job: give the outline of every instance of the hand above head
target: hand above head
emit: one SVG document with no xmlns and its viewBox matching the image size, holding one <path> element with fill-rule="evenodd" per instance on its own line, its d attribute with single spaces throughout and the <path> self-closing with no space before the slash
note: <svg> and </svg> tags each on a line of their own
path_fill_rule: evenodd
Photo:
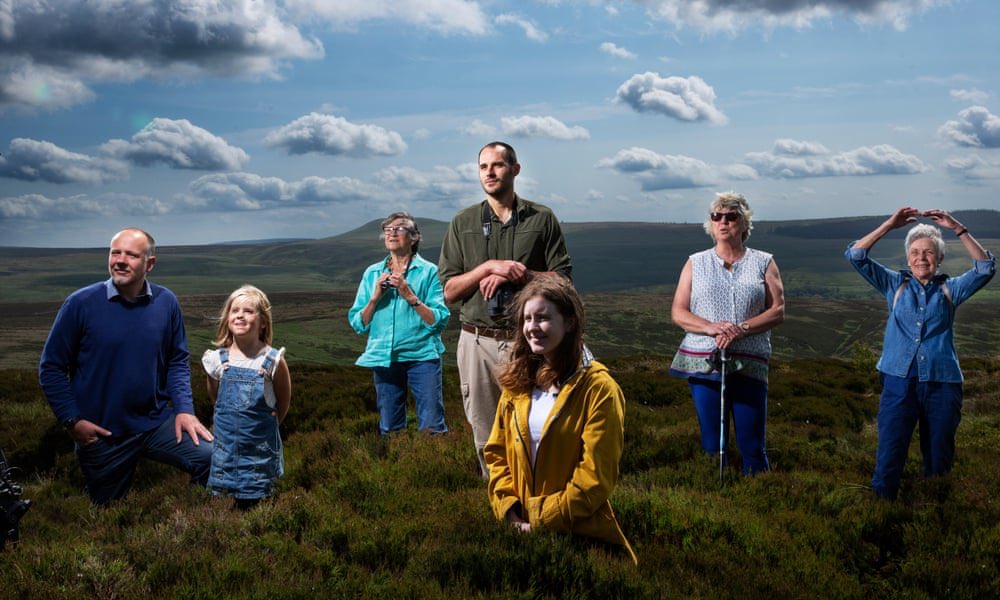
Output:
<svg viewBox="0 0 1000 600">
<path fill-rule="evenodd" d="M 883 223 L 891 229 L 896 229 L 907 225 L 916 222 L 918 217 L 924 214 L 918 209 L 906 206 L 898 209 Z"/>
<path fill-rule="evenodd" d="M 948 229 L 957 232 L 964 228 L 963 225 L 956 220 L 946 211 L 939 209 L 931 209 L 923 211 L 922 216 L 929 218 L 942 228 Z"/>
<path fill-rule="evenodd" d="M 200 445 L 199 437 L 207 441 L 212 441 L 213 437 L 210 431 L 204 427 L 195 415 L 188 413 L 177 413 L 175 419 L 175 438 L 177 443 L 182 442 L 182 433 L 186 431 L 196 446 Z"/>
</svg>

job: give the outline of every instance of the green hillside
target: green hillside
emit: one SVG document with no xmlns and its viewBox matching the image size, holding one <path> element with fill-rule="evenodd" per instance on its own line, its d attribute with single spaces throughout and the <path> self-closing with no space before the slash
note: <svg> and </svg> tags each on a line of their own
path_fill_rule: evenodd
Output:
<svg viewBox="0 0 1000 600">
<path fill-rule="evenodd" d="M 158 262 L 151 278 L 181 294 L 224 293 L 248 281 L 270 291 L 354 290 L 365 267 L 385 256 L 376 220 L 345 234 L 316 240 L 246 244 L 225 244 L 198 246 L 163 246 L 158 249 Z M 574 264 L 574 280 L 580 291 L 661 291 L 671 289 L 687 255 L 711 245 L 700 224 L 605 222 L 601 223 L 565 223 L 563 227 Z M 798 221 L 758 222 L 748 244 L 774 254 L 786 281 L 786 291 L 789 296 L 863 297 L 868 288 L 850 269 L 842 255 L 846 244 L 874 228 L 884 217 L 857 217 Z M 105 277 L 105 249 L 44 249 L 0 247 L 0 303 L 41 302 L 64 298 L 72 290 Z M 972 226 L 977 237 L 988 247 L 1000 250 L 1000 211 L 959 211 L 956 217 Z M 447 223 L 419 218 L 423 236 L 421 255 L 436 262 Z M 902 232 L 896 232 L 876 247 L 875 257 L 889 265 L 902 265 L 902 248 L 893 241 L 902 239 Z M 943 269 L 961 273 L 969 263 L 960 247 L 952 243 Z"/>
<path fill-rule="evenodd" d="M 209 346 L 215 326 L 213 320 L 228 293 L 243 283 L 254 283 L 269 293 L 275 306 L 276 340 L 289 347 L 291 359 L 316 363 L 350 364 L 363 349 L 364 341 L 347 326 L 346 318 L 363 268 L 385 256 L 375 220 L 361 228 L 325 239 L 251 244 L 161 247 L 151 279 L 172 288 L 180 297 L 194 354 Z M 570 223 L 563 225 L 574 263 L 574 282 L 583 293 L 589 315 L 588 340 L 600 357 L 673 353 L 682 332 L 670 323 L 669 308 L 678 273 L 689 253 L 708 247 L 710 242 L 700 224 L 614 223 Z M 786 322 L 773 332 L 775 357 L 848 357 L 856 343 L 879 347 L 885 312 L 884 303 L 842 258 L 847 242 L 875 227 L 881 217 L 756 223 L 749 245 L 774 253 L 786 285 Z M 73 290 L 105 277 L 106 249 L 48 249 L 0 248 L 0 311 L 4 316 L 0 350 L 0 368 L 27 368 L 35 365 L 50 324 L 63 299 Z M 956 328 L 957 346 L 963 355 L 996 355 L 1000 350 L 1000 288 L 995 281 L 961 308 Z M 971 225 L 987 247 L 1000 252 L 1000 211 L 958 212 L 958 217 Z M 447 223 L 423 219 L 421 253 L 430 260 L 436 260 Z M 875 256 L 887 265 L 902 265 L 902 232 L 896 232 L 876 248 Z M 956 274 L 969 268 L 966 253 L 952 241 L 943 269 Z M 454 350 L 458 324 L 455 314 L 444 337 L 449 352 Z"/>
</svg>

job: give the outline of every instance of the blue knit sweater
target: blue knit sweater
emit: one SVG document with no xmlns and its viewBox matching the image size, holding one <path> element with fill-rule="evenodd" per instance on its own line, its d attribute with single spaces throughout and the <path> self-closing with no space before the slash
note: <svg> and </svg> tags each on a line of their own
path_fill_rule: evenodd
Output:
<svg viewBox="0 0 1000 600">
<path fill-rule="evenodd" d="M 144 291 L 133 304 L 124 299 L 110 279 L 77 290 L 67 298 L 57 315 L 42 352 L 39 368 L 39 381 L 57 419 L 61 421 L 77 416 L 109 429 L 115 437 L 145 432 L 154 429 L 175 413 L 193 413 L 189 358 L 185 330 L 180 307 L 175 295 L 167 288 L 147 282 Z"/>
</svg>

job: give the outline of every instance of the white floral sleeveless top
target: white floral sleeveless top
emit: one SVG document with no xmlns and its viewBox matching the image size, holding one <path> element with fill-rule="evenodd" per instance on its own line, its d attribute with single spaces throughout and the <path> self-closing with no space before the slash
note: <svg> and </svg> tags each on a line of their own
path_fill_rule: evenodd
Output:
<svg viewBox="0 0 1000 600">
<path fill-rule="evenodd" d="M 733 264 L 731 271 L 726 269 L 723 261 L 712 248 L 690 256 L 692 268 L 691 312 L 712 322 L 727 321 L 738 324 L 765 311 L 766 295 L 765 273 L 773 258 L 772 254 L 748 248 L 742 258 Z M 671 375 L 682 377 L 694 376 L 709 379 L 718 379 L 719 375 L 710 365 L 708 359 L 716 347 L 714 337 L 688 332 L 683 339 L 670 367 Z M 727 357 L 735 360 L 730 368 L 752 378 L 767 381 L 767 364 L 771 354 L 770 331 L 739 338 L 727 349 Z"/>
</svg>

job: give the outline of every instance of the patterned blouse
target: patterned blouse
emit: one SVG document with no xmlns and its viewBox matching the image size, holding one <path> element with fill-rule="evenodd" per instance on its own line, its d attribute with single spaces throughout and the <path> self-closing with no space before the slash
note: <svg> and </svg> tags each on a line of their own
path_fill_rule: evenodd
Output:
<svg viewBox="0 0 1000 600">
<path fill-rule="evenodd" d="M 738 324 L 765 311 L 766 295 L 765 273 L 773 258 L 771 254 L 746 247 L 745 255 L 728 270 L 713 248 L 691 255 L 692 272 L 690 309 L 692 313 L 711 322 L 728 321 Z M 721 378 L 709 360 L 716 347 L 714 336 L 687 332 L 670 366 L 670 374 L 679 377 L 696 377 L 713 380 Z M 743 375 L 766 382 L 768 375 L 768 361 L 771 354 L 770 331 L 736 339 L 727 350 L 727 358 L 731 359 L 726 372 L 738 371 Z"/>
</svg>

